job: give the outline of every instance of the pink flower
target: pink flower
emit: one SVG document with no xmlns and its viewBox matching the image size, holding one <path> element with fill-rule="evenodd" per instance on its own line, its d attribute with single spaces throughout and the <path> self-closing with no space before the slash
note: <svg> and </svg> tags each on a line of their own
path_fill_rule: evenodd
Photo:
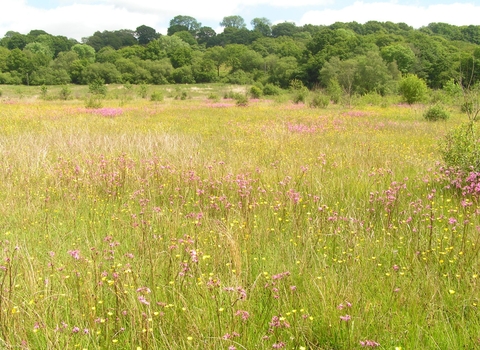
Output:
<svg viewBox="0 0 480 350">
<path fill-rule="evenodd" d="M 340 318 L 342 321 L 349 322 L 347 321 L 351 320 L 351 316 L 347 314 L 344 316 L 340 316 Z"/>
<path fill-rule="evenodd" d="M 145 299 L 146 298 L 142 295 L 141 294 L 138 298 L 139 301 L 143 304 L 148 306 L 149 305 L 151 304 Z"/>
<path fill-rule="evenodd" d="M 71 250 L 67 252 L 69 253 L 67 254 L 70 254 L 75 260 L 79 260 L 80 258 L 80 251 L 78 250 Z"/>
<path fill-rule="evenodd" d="M 364 341 L 360 341 L 360 345 L 363 347 L 377 347 L 381 345 L 377 342 L 372 340 L 366 340 Z"/>
</svg>

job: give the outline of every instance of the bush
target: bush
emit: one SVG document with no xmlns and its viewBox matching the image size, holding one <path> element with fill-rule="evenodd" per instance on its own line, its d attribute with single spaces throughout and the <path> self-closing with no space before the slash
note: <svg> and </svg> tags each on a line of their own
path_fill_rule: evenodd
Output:
<svg viewBox="0 0 480 350">
<path fill-rule="evenodd" d="M 340 85 L 336 79 L 332 79 L 328 82 L 327 87 L 327 93 L 333 103 L 337 104 L 340 102 L 342 95 L 342 89 Z"/>
<path fill-rule="evenodd" d="M 141 98 L 146 98 L 148 93 L 148 86 L 145 84 L 143 84 L 139 86 L 139 91 L 138 93 Z"/>
<path fill-rule="evenodd" d="M 401 79 L 399 83 L 399 92 L 405 101 L 409 104 L 411 104 L 423 101 L 425 99 L 428 89 L 426 84 L 424 80 L 412 74 L 408 74 L 408 75 Z"/>
<path fill-rule="evenodd" d="M 330 103 L 330 99 L 329 96 L 322 94 L 316 94 L 311 101 L 310 100 L 309 106 L 313 108 L 327 108 Z"/>
<path fill-rule="evenodd" d="M 280 95 L 282 90 L 281 88 L 277 86 L 270 83 L 267 83 L 263 88 L 263 94 L 269 96 L 271 96 Z"/>
<path fill-rule="evenodd" d="M 467 123 L 449 132 L 440 145 L 443 160 L 448 167 L 459 169 L 468 173 L 470 171 L 480 171 L 480 144 L 478 141 L 478 127 L 473 123 Z"/>
<path fill-rule="evenodd" d="M 213 102 L 218 102 L 220 99 L 220 97 L 215 93 L 210 93 L 207 98 L 210 100 L 215 101 Z"/>
<path fill-rule="evenodd" d="M 42 87 L 41 85 L 40 91 L 40 95 L 41 99 L 46 100 L 47 98 L 48 90 L 47 86 L 43 85 Z"/>
<path fill-rule="evenodd" d="M 253 80 L 250 74 L 247 73 L 242 70 L 238 70 L 226 76 L 225 81 L 226 83 L 240 85 L 245 85 L 253 83 Z"/>
<path fill-rule="evenodd" d="M 156 102 L 160 102 L 163 101 L 164 97 L 162 93 L 159 91 L 155 91 L 151 94 L 150 99 L 150 101 Z"/>
<path fill-rule="evenodd" d="M 240 107 L 244 107 L 248 106 L 248 97 L 245 95 L 241 94 L 237 94 L 235 98 L 236 102 L 236 105 Z"/>
<path fill-rule="evenodd" d="M 69 86 L 65 85 L 61 87 L 59 94 L 59 99 L 63 100 L 67 100 L 71 97 L 72 93 L 72 91 Z"/>
<path fill-rule="evenodd" d="M 263 93 L 262 89 L 260 87 L 256 86 L 252 86 L 250 89 L 250 96 L 257 99 L 261 97 Z"/>
<path fill-rule="evenodd" d="M 306 100 L 309 93 L 309 90 L 305 87 L 300 88 L 302 89 L 294 90 L 292 99 L 295 104 L 301 103 L 299 102 L 305 103 Z"/>
<path fill-rule="evenodd" d="M 89 109 L 98 109 L 103 107 L 103 104 L 101 98 L 100 99 L 98 95 L 90 95 L 85 101 L 85 107 Z"/>
<path fill-rule="evenodd" d="M 89 93 L 96 95 L 106 96 L 107 94 L 107 87 L 104 80 L 99 78 L 92 81 L 89 85 Z"/>
<path fill-rule="evenodd" d="M 424 118 L 429 121 L 447 120 L 450 116 L 448 112 L 440 105 L 436 105 L 431 107 L 424 113 Z"/>
</svg>

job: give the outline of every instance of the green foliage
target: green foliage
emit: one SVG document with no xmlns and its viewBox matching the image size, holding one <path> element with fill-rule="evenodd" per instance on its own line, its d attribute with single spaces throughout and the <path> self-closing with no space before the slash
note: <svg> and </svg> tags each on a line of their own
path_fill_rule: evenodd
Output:
<svg viewBox="0 0 480 350">
<path fill-rule="evenodd" d="M 257 86 L 252 86 L 249 91 L 251 97 L 254 98 L 258 99 L 259 98 L 263 95 L 263 92 L 261 88 Z"/>
<path fill-rule="evenodd" d="M 237 94 L 235 98 L 235 100 L 236 106 L 240 107 L 244 107 L 248 106 L 248 98 L 246 94 Z"/>
<path fill-rule="evenodd" d="M 251 75 L 240 69 L 230 74 L 224 79 L 227 83 L 231 84 L 242 85 L 247 85 L 252 83 L 253 81 Z"/>
<path fill-rule="evenodd" d="M 480 171 L 480 144 L 478 141 L 478 135 L 479 131 L 478 125 L 471 123 L 465 123 L 451 131 L 447 135 L 440 144 L 441 153 L 445 164 L 449 167 L 457 168 L 466 172 L 473 171 Z"/>
<path fill-rule="evenodd" d="M 305 87 L 301 87 L 303 88 L 293 90 L 292 99 L 292 101 L 296 104 L 301 103 L 305 103 L 309 94 L 309 90 Z"/>
<path fill-rule="evenodd" d="M 63 100 L 67 100 L 71 98 L 72 92 L 71 88 L 67 85 L 63 85 L 65 86 L 62 86 L 59 92 L 59 99 Z"/>
<path fill-rule="evenodd" d="M 88 96 L 85 101 L 85 108 L 90 109 L 99 109 L 103 107 L 103 103 L 101 98 L 100 95 L 97 95 L 93 94 L 93 95 Z"/>
<path fill-rule="evenodd" d="M 44 100 L 47 99 L 48 90 L 47 86 L 43 85 L 42 87 L 41 85 L 40 92 L 40 98 Z"/>
<path fill-rule="evenodd" d="M 411 104 L 423 101 L 426 97 L 428 89 L 426 84 L 424 80 L 412 74 L 408 74 L 408 75 L 401 79 L 398 86 L 398 90 L 401 95 L 407 104 Z"/>
<path fill-rule="evenodd" d="M 183 90 L 177 88 L 175 96 L 174 95 L 175 100 L 185 100 L 189 97 L 187 91 Z"/>
<path fill-rule="evenodd" d="M 428 109 L 424 114 L 424 118 L 429 121 L 447 120 L 450 116 L 450 115 L 441 105 L 437 104 L 429 108 Z"/>
<path fill-rule="evenodd" d="M 264 85 L 263 90 L 263 94 L 267 96 L 273 96 L 280 95 L 282 91 L 282 89 L 274 84 L 268 83 Z"/>
<path fill-rule="evenodd" d="M 228 16 L 224 17 L 222 21 L 220 22 L 220 26 L 227 28 L 234 28 L 238 29 L 245 28 L 246 26 L 244 19 L 240 16 L 236 15 L 231 15 L 233 16 Z"/>
<path fill-rule="evenodd" d="M 449 97 L 454 98 L 458 98 L 462 96 L 463 95 L 463 91 L 461 86 L 457 83 L 456 83 L 454 79 L 449 79 L 451 80 L 447 81 L 443 87 L 443 89 L 447 94 Z"/>
<path fill-rule="evenodd" d="M 339 83 L 336 79 L 330 79 L 327 85 L 326 91 L 330 99 L 333 103 L 337 104 L 340 102 L 342 95 L 342 89 Z"/>
<path fill-rule="evenodd" d="M 309 106 L 312 108 L 327 108 L 330 103 L 330 97 L 322 93 L 316 93 L 313 97 L 309 103 Z"/>
<path fill-rule="evenodd" d="M 163 96 L 162 92 L 158 91 L 153 91 L 150 97 L 150 101 L 156 102 L 160 102 L 164 100 L 164 96 Z"/>
<path fill-rule="evenodd" d="M 89 84 L 89 93 L 90 93 L 94 95 L 104 96 L 104 98 L 107 94 L 108 89 L 103 80 L 99 78 L 100 79 L 96 79 Z"/>
<path fill-rule="evenodd" d="M 177 83 L 184 84 L 191 84 L 195 83 L 195 80 L 193 74 L 192 67 L 190 66 L 183 66 L 181 67 L 176 69 L 172 72 L 172 76 L 173 80 Z"/>
<path fill-rule="evenodd" d="M 219 102 L 220 100 L 220 96 L 217 94 L 212 92 L 212 93 L 209 94 L 207 98 L 210 100 L 211 100 L 215 102 Z"/>
<path fill-rule="evenodd" d="M 146 98 L 148 93 L 148 86 L 145 84 L 141 84 L 138 88 L 138 93 L 141 98 Z"/>
</svg>

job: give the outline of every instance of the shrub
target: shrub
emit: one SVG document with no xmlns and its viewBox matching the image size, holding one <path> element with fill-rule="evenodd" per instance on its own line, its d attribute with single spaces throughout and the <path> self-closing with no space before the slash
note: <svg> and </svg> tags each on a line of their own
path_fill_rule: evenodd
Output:
<svg viewBox="0 0 480 350">
<path fill-rule="evenodd" d="M 266 95 L 271 96 L 280 95 L 281 91 L 281 88 L 277 86 L 270 83 L 267 83 L 263 88 L 263 94 Z"/>
<path fill-rule="evenodd" d="M 72 95 L 72 91 L 69 86 L 65 85 L 61 87 L 59 94 L 59 98 L 62 100 L 68 100 L 71 96 Z"/>
<path fill-rule="evenodd" d="M 252 86 L 250 89 L 250 96 L 253 98 L 257 98 L 257 99 L 261 97 L 263 93 L 262 89 L 260 87 L 256 86 Z"/>
<path fill-rule="evenodd" d="M 89 83 L 89 93 L 96 95 L 106 96 L 107 94 L 107 86 L 105 85 L 105 81 L 102 79 L 96 79 Z"/>
<path fill-rule="evenodd" d="M 253 80 L 250 74 L 247 73 L 242 70 L 238 70 L 230 74 L 225 78 L 225 82 L 230 84 L 245 85 L 250 84 L 254 81 Z"/>
<path fill-rule="evenodd" d="M 447 120 L 450 116 L 448 112 L 440 105 L 435 105 L 431 107 L 424 113 L 424 118 L 429 121 Z"/>
<path fill-rule="evenodd" d="M 240 107 L 244 107 L 248 106 L 248 97 L 245 95 L 241 94 L 237 94 L 236 98 L 235 96 L 236 104 L 236 105 Z"/>
<path fill-rule="evenodd" d="M 164 97 L 162 93 L 159 91 L 155 91 L 151 94 L 150 99 L 150 101 L 158 102 L 163 101 Z"/>
<path fill-rule="evenodd" d="M 139 86 L 139 91 L 138 93 L 141 98 L 146 98 L 148 93 L 148 86 L 145 84 L 143 84 Z"/>
<path fill-rule="evenodd" d="M 219 98 L 218 94 L 214 93 L 210 93 L 207 98 L 210 100 L 215 101 L 213 102 L 218 102 L 220 100 L 220 96 Z"/>
<path fill-rule="evenodd" d="M 85 101 L 85 107 L 89 109 L 97 109 L 102 108 L 103 104 L 102 103 L 101 97 L 100 99 L 98 95 L 90 95 Z"/>
<path fill-rule="evenodd" d="M 310 100 L 309 106 L 313 108 L 327 108 L 330 102 L 330 100 L 329 96 L 322 94 L 316 94 L 311 101 Z"/>
<path fill-rule="evenodd" d="M 333 103 L 337 104 L 340 102 L 342 95 L 342 89 L 340 85 L 336 79 L 332 79 L 328 82 L 327 87 L 327 94 L 329 95 L 330 99 Z"/>
<path fill-rule="evenodd" d="M 443 160 L 448 167 L 459 169 L 466 172 L 473 171 L 480 171 L 480 144 L 478 141 L 478 127 L 473 123 L 467 123 L 449 132 L 441 143 L 440 148 Z"/>
<path fill-rule="evenodd" d="M 301 103 L 299 102 L 305 103 L 306 100 L 308 95 L 309 91 L 306 87 L 302 87 L 301 89 L 295 90 L 294 89 L 292 101 L 296 104 Z"/>
<path fill-rule="evenodd" d="M 408 75 L 401 79 L 399 83 L 399 92 L 405 101 L 409 104 L 411 104 L 423 101 L 425 99 L 428 89 L 426 84 L 424 80 L 412 74 L 408 74 Z"/>
<path fill-rule="evenodd" d="M 48 90 L 47 86 L 43 85 L 40 89 L 40 93 L 41 99 L 45 100 L 46 99 L 47 99 Z"/>
</svg>

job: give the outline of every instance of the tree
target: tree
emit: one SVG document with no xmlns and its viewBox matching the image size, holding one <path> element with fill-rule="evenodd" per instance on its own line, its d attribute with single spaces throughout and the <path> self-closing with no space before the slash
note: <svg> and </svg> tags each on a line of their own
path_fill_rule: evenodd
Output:
<svg viewBox="0 0 480 350">
<path fill-rule="evenodd" d="M 289 85 L 291 80 L 295 78 L 295 75 L 297 70 L 298 64 L 297 60 L 293 57 L 286 57 L 275 59 L 274 60 L 275 56 L 271 56 L 268 58 L 270 69 L 270 76 L 269 81 L 272 83 L 277 84 L 283 88 L 287 88 Z"/>
<path fill-rule="evenodd" d="M 251 22 L 252 27 L 253 25 L 253 30 L 258 32 L 262 34 L 262 36 L 270 36 L 272 32 L 271 28 L 272 24 L 269 19 L 265 18 L 266 17 L 263 17 L 259 18 L 254 18 Z"/>
<path fill-rule="evenodd" d="M 28 42 L 26 36 L 19 33 L 13 33 L 9 38 L 7 42 L 7 48 L 11 50 L 17 48 L 21 50 L 26 46 Z"/>
<path fill-rule="evenodd" d="M 161 35 L 157 33 L 155 29 L 145 25 L 140 25 L 142 26 L 137 27 L 134 35 L 137 39 L 139 44 L 142 45 L 146 45 L 150 42 L 156 39 Z"/>
<path fill-rule="evenodd" d="M 396 61 L 398 68 L 401 72 L 405 74 L 410 72 L 416 61 L 416 58 L 414 52 L 408 46 L 399 44 L 392 45 L 386 46 L 381 49 L 381 55 L 384 60 L 389 63 Z"/>
<path fill-rule="evenodd" d="M 179 31 L 181 32 L 177 32 L 173 35 L 178 37 L 191 46 L 197 46 L 197 42 L 194 37 L 190 32 L 186 31 Z"/>
<path fill-rule="evenodd" d="M 33 53 L 40 53 L 44 55 L 50 59 L 53 59 L 53 53 L 50 48 L 46 45 L 38 42 L 33 42 L 28 44 L 27 44 L 24 49 L 29 51 Z"/>
<path fill-rule="evenodd" d="M 407 103 L 411 104 L 422 101 L 425 97 L 427 92 L 427 86 L 424 80 L 420 78 L 413 74 L 409 74 L 400 80 L 399 85 L 399 92 Z"/>
<path fill-rule="evenodd" d="M 170 22 L 170 26 L 168 30 L 168 35 L 173 35 L 175 32 L 180 31 L 186 30 L 190 32 L 191 34 L 195 36 L 197 32 L 201 27 L 201 23 L 199 22 L 194 18 L 190 16 L 178 15 L 173 18 Z"/>
<path fill-rule="evenodd" d="M 206 27 L 204 26 L 199 29 L 196 36 L 198 44 L 206 44 L 208 47 L 208 41 L 209 43 L 210 39 L 216 36 L 216 32 L 210 27 Z"/>
<path fill-rule="evenodd" d="M 378 51 L 370 51 L 364 56 L 357 57 L 358 65 L 355 80 L 355 89 L 361 94 L 372 92 L 376 92 L 384 95 L 389 90 L 389 86 L 393 79 L 390 71 L 386 64 L 382 59 Z"/>
<path fill-rule="evenodd" d="M 246 28 L 246 25 L 244 20 L 241 16 L 235 15 L 231 16 L 228 16 L 224 17 L 222 21 L 220 22 L 220 26 L 224 27 L 225 28 L 234 28 L 239 29 Z"/>
<path fill-rule="evenodd" d="M 226 61 L 225 49 L 223 47 L 219 46 L 215 46 L 210 48 L 205 52 L 204 58 L 212 61 L 217 69 L 217 75 L 220 76 L 220 68 L 222 64 Z"/>
<path fill-rule="evenodd" d="M 287 36 L 292 36 L 299 31 L 299 30 L 295 24 L 296 23 L 290 22 L 283 22 L 272 26 L 272 36 L 274 37 Z"/>
<path fill-rule="evenodd" d="M 79 59 L 84 59 L 89 62 L 93 63 L 95 60 L 95 51 L 91 46 L 84 44 L 78 44 L 73 46 L 71 50 L 77 53 L 79 57 Z"/>
<path fill-rule="evenodd" d="M 350 59 L 342 61 L 337 57 L 333 57 L 327 62 L 326 62 L 320 72 L 320 76 L 323 83 L 326 87 L 332 81 L 337 81 L 346 95 L 350 97 L 353 95 L 355 78 L 357 73 L 358 67 L 358 61 L 355 59 Z"/>
<path fill-rule="evenodd" d="M 119 52 L 111 47 L 103 47 L 96 55 L 96 61 L 102 63 L 110 62 L 111 63 L 115 63 L 121 56 Z"/>
</svg>

